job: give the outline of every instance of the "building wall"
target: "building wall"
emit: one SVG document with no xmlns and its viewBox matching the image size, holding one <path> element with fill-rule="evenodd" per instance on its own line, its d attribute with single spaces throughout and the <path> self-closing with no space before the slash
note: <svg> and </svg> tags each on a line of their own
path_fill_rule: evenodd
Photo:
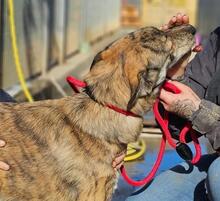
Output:
<svg viewBox="0 0 220 201">
<path fill-rule="evenodd" d="M 94 42 L 94 41 L 119 28 L 120 24 L 120 16 L 121 0 L 107 0 L 103 1 L 97 0 L 14 0 L 14 10 L 17 40 L 20 59 L 27 79 L 46 73 L 53 67 L 66 62 L 66 60 L 74 55 L 81 50 L 82 44 Z M 0 60 L 0 73 L 1 77 L 0 87 L 6 89 L 18 83 L 12 51 L 10 33 L 10 26 L 8 16 L 8 9 L 7 0 L 1 0 L 0 8 L 2 12 L 0 14 L 0 21 L 3 21 L 0 26 L 1 30 L 0 45 L 1 49 Z"/>
<path fill-rule="evenodd" d="M 220 0 L 142 0 L 142 12 L 141 10 L 142 18 L 142 25 L 149 25 L 160 26 L 163 24 L 167 23 L 170 18 L 178 12 L 185 13 L 190 16 L 190 23 L 196 26 L 198 30 L 201 34 L 206 35 L 216 28 L 216 27 L 220 25 L 220 14 L 219 10 L 220 6 Z"/>
<path fill-rule="evenodd" d="M 190 23 L 194 25 L 196 24 L 197 3 L 197 0 L 142 0 L 142 21 L 143 25 L 151 25 L 159 27 L 162 25 L 167 23 L 172 16 L 179 12 L 188 14 L 190 18 Z"/>
</svg>

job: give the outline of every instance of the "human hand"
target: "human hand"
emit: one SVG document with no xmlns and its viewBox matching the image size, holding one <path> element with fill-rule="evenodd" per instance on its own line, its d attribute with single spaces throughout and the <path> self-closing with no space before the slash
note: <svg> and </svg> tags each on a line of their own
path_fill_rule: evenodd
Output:
<svg viewBox="0 0 220 201">
<path fill-rule="evenodd" d="M 1 170 L 5 170 L 6 171 L 10 169 L 10 166 L 4 162 L 2 161 L 0 161 L 0 168 Z M 4 142 L 6 141 L 0 140 L 0 148 L 5 146 L 6 143 Z"/>
<path fill-rule="evenodd" d="M 162 25 L 161 29 L 165 31 L 173 27 L 182 25 L 187 24 L 189 24 L 189 16 L 185 15 L 187 14 L 180 13 L 178 13 L 172 17 L 169 21 L 168 24 Z M 198 52 L 202 51 L 202 46 L 198 44 L 193 50 L 194 52 Z"/>
<path fill-rule="evenodd" d="M 191 52 L 187 53 L 189 54 L 184 55 L 184 57 L 180 59 L 180 60 L 177 64 L 167 71 L 167 77 L 173 80 L 178 80 L 182 79 L 183 76 L 187 65 L 189 61 L 191 54 Z M 187 15 L 180 13 L 178 13 L 170 19 L 168 23 L 162 26 L 161 29 L 165 31 L 176 26 L 184 25 L 185 24 L 189 24 L 189 18 Z M 196 44 L 192 51 L 197 52 L 198 52 L 202 51 L 202 47 L 198 36 L 196 36 Z"/>
<path fill-rule="evenodd" d="M 187 15 L 180 13 L 178 13 L 170 19 L 168 23 L 168 24 L 163 25 L 161 28 L 162 30 L 166 30 L 176 26 L 179 26 L 185 24 L 189 24 L 189 17 Z"/>
<path fill-rule="evenodd" d="M 179 82 L 175 81 L 168 81 L 172 84 L 173 84 L 180 89 L 181 92 L 177 94 L 161 89 L 159 97 L 161 102 L 166 110 L 175 114 L 183 118 L 190 120 L 194 112 L 198 110 L 201 102 L 200 98 L 195 94 L 191 88 Z"/>
<path fill-rule="evenodd" d="M 112 163 L 112 167 L 113 167 L 115 171 L 119 170 L 122 165 L 123 165 L 125 156 L 127 155 L 125 154 L 127 153 L 123 152 L 121 153 L 114 159 Z"/>
</svg>

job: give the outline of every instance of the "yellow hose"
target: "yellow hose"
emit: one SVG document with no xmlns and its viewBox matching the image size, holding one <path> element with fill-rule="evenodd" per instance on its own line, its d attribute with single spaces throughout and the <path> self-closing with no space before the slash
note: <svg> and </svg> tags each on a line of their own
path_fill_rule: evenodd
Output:
<svg viewBox="0 0 220 201">
<path fill-rule="evenodd" d="M 30 92 L 29 91 L 25 81 L 24 75 L 20 61 L 19 56 L 17 44 L 16 31 L 14 19 L 14 4 L 13 0 L 7 0 L 8 4 L 9 14 L 10 32 L 10 37 L 11 37 L 13 53 L 16 69 L 17 74 L 23 91 L 25 95 L 29 102 L 33 102 L 33 98 Z"/>
<path fill-rule="evenodd" d="M 145 140 L 141 140 L 137 143 L 140 143 L 138 144 L 138 148 L 135 146 L 134 146 L 131 144 L 128 145 L 126 157 L 125 157 L 124 161 L 129 161 L 134 160 L 139 158 L 145 153 L 146 149 L 146 145 L 144 141 Z"/>
</svg>

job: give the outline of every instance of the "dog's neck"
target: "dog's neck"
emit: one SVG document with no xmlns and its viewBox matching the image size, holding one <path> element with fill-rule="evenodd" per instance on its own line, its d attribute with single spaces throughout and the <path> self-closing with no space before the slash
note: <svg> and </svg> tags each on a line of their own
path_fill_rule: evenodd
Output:
<svg viewBox="0 0 220 201">
<path fill-rule="evenodd" d="M 109 143 L 120 144 L 126 144 L 136 140 L 140 133 L 142 129 L 143 119 L 141 118 L 125 116 L 125 115 L 118 113 L 94 101 L 85 93 L 79 93 L 81 94 L 76 94 L 73 98 L 69 97 L 65 98 L 65 104 L 70 104 L 69 106 L 64 108 L 69 108 L 69 111 L 67 111 L 70 115 L 74 124 L 78 126 L 84 132 L 109 142 Z"/>
<path fill-rule="evenodd" d="M 111 104 L 105 104 L 107 105 L 102 105 L 110 109 L 115 111 L 116 112 L 120 113 L 126 116 L 139 117 L 141 118 L 141 116 L 130 111 L 126 110 L 123 109 Z M 94 101 L 100 104 L 102 103 L 99 103 L 91 91 L 89 87 L 86 86 L 83 91 Z"/>
<path fill-rule="evenodd" d="M 127 110 L 129 101 L 131 96 L 131 91 L 130 86 L 126 78 L 122 73 L 117 70 L 108 74 L 108 76 L 103 77 L 99 77 L 92 75 L 91 77 L 89 73 L 86 79 L 87 86 L 84 90 L 86 94 L 87 93 L 89 97 L 98 103 L 102 105 L 112 105 L 125 111 Z M 130 111 L 131 112 L 140 116 L 143 116 L 146 111 L 147 109 L 148 111 L 146 98 L 142 98 L 137 101 Z"/>
</svg>

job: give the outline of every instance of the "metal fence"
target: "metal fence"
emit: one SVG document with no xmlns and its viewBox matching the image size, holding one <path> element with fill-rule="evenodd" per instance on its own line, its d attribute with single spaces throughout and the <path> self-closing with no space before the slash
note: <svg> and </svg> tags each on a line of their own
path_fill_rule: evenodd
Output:
<svg viewBox="0 0 220 201">
<path fill-rule="evenodd" d="M 55 66 L 65 62 L 67 58 L 74 56 L 80 49 L 82 43 L 90 43 L 112 31 L 117 29 L 120 25 L 120 10 L 121 0 L 65 0 L 14 0 L 15 13 L 15 22 L 17 34 L 17 40 L 22 67 L 23 66 L 26 78 L 34 77 L 47 72 Z M 12 86 L 18 82 L 11 48 L 10 27 L 8 16 L 7 0 L 1 0 L 0 9 L 0 33 L 0 84 L 2 88 L 7 88 Z"/>
</svg>

